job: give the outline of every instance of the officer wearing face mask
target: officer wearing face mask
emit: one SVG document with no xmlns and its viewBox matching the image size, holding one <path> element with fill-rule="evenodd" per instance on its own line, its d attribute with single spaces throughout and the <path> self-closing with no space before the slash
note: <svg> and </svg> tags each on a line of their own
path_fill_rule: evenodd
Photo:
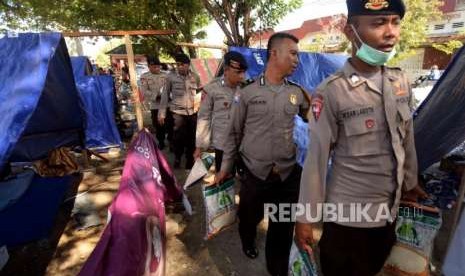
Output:
<svg viewBox="0 0 465 276">
<path fill-rule="evenodd" d="M 401 196 L 417 197 L 426 195 L 417 185 L 417 164 L 413 133 L 412 106 L 413 98 L 408 79 L 400 69 L 385 66 L 386 62 L 395 55 L 395 46 L 399 39 L 401 21 L 405 13 L 403 0 L 347 0 L 348 18 L 344 31 L 352 45 L 353 52 L 343 68 L 328 78 L 318 87 L 315 95 L 312 99 L 310 124 L 311 140 L 301 179 L 299 201 L 309 211 L 298 215 L 295 232 L 297 244 L 302 249 L 309 251 L 314 244 L 312 228 L 314 223 L 323 220 L 323 233 L 319 244 L 322 273 L 326 276 L 339 275 L 376 275 L 381 269 L 396 239 L 395 220 Z M 328 209 L 335 206 L 337 216 L 328 217 L 322 210 Z M 329 155 L 332 159 L 332 168 L 327 176 Z"/>
</svg>

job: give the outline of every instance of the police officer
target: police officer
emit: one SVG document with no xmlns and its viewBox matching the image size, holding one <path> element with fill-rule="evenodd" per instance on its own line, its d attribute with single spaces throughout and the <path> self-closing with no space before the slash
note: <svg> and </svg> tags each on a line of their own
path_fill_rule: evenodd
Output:
<svg viewBox="0 0 465 276">
<path fill-rule="evenodd" d="M 250 258 L 255 258 L 259 255 L 255 245 L 256 229 L 264 215 L 264 204 L 297 203 L 301 169 L 296 163 L 296 150 L 293 138 L 294 116 L 298 114 L 305 118 L 309 107 L 309 103 L 302 88 L 286 79 L 297 67 L 299 61 L 298 56 L 298 39 L 291 34 L 283 33 L 276 33 L 269 39 L 267 51 L 268 61 L 264 74 L 260 76 L 253 82 L 242 88 L 234 98 L 231 113 L 231 122 L 224 146 L 223 165 L 215 180 L 220 183 L 232 170 L 234 160 L 238 157 L 244 165 L 244 173 L 240 192 L 239 217 L 239 232 L 244 253 Z M 269 226 L 267 231 L 265 252 L 268 272 L 273 275 L 287 275 L 288 262 L 293 233 L 294 224 L 290 221 L 284 222 L 269 220 Z"/>
<path fill-rule="evenodd" d="M 247 64 L 243 56 L 239 53 L 235 51 L 230 51 L 224 55 L 224 73 L 223 77 L 214 80 L 203 88 L 203 97 L 198 116 L 196 138 L 196 150 L 194 154 L 195 159 L 200 157 L 201 152 L 211 148 L 215 149 L 215 167 L 218 172 L 221 168 L 221 164 L 223 153 L 223 143 L 225 139 L 226 132 L 230 117 L 229 113 L 237 87 L 243 82 L 245 73 L 247 69 Z"/>
<path fill-rule="evenodd" d="M 182 156 L 185 153 L 186 158 L 185 169 L 191 169 L 193 162 L 193 155 L 195 147 L 195 143 L 197 112 L 194 108 L 194 98 L 200 85 L 200 78 L 189 70 L 190 60 L 186 54 L 182 53 L 175 56 L 177 68 L 176 72 L 168 74 L 164 90 L 167 93 L 162 93 L 159 116 L 160 124 L 165 124 L 166 112 L 170 95 L 173 100 L 168 104 L 173 115 L 174 123 L 173 133 L 174 135 L 173 139 L 175 156 L 174 168 L 179 168 Z"/>
<path fill-rule="evenodd" d="M 149 56 L 147 60 L 149 71 L 141 75 L 141 91 L 144 98 L 144 106 L 150 110 L 151 112 L 152 123 L 155 129 L 156 135 L 158 142 L 158 147 L 162 150 L 165 146 L 165 142 L 166 130 L 164 125 L 159 124 L 158 119 L 158 113 L 162 91 L 165 84 L 166 78 L 166 74 L 161 72 L 161 63 L 157 57 Z"/>
<path fill-rule="evenodd" d="M 341 275 L 376 275 L 381 269 L 396 239 L 395 228 L 395 218 L 402 193 L 416 196 L 425 194 L 417 185 L 417 164 L 413 133 L 412 106 L 413 97 L 406 75 L 398 68 L 390 68 L 383 65 L 395 54 L 395 46 L 399 39 L 401 21 L 405 12 L 403 0 L 347 0 L 348 18 L 344 31 L 352 45 L 353 53 L 342 69 L 328 78 L 318 87 L 315 95 L 312 99 L 310 124 L 311 140 L 301 180 L 299 203 L 304 204 L 309 211 L 297 217 L 296 240 L 300 248 L 310 251 L 313 240 L 312 223 L 319 220 L 319 211 L 337 207 L 335 214 L 343 214 L 331 222 L 325 221 L 323 225 L 323 233 L 319 244 L 322 273 L 326 276 Z M 329 155 L 332 159 L 332 167 L 327 177 Z"/>
</svg>

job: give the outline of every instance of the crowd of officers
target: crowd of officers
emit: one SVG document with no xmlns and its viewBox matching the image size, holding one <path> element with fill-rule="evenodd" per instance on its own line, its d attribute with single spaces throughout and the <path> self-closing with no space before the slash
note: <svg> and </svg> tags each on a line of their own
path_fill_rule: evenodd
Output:
<svg viewBox="0 0 465 276">
<path fill-rule="evenodd" d="M 160 72 L 160 63 L 155 57 L 148 60 L 150 71 L 142 76 L 142 91 L 147 105 L 151 110 L 159 147 L 164 148 L 167 126 L 173 125 L 172 143 L 175 156 L 174 168 L 179 168 L 184 154 L 186 170 L 190 168 L 203 151 L 215 151 L 216 183 L 220 183 L 237 172 L 240 176 L 239 233 L 244 254 L 251 259 L 256 259 L 259 253 L 255 243 L 258 225 L 264 217 L 264 204 L 299 203 L 315 207 L 321 203 L 336 203 L 348 208 L 352 203 L 372 204 L 368 213 L 373 214 L 382 203 L 388 204 L 393 219 L 377 221 L 337 222 L 323 222 L 323 235 L 319 242 L 321 270 L 325 276 L 355 275 L 360 276 L 376 275 L 381 269 L 395 241 L 395 218 L 401 196 L 413 198 L 426 196 L 417 184 L 417 165 L 411 113 L 412 93 L 404 73 L 400 69 L 384 66 L 392 56 L 400 33 L 400 23 L 405 13 L 403 0 L 347 0 L 348 18 L 344 32 L 352 44 L 353 54 L 346 62 L 343 68 L 325 80 L 314 92 L 311 101 L 305 89 L 287 79 L 299 65 L 298 38 L 286 33 L 276 33 L 269 39 L 267 47 L 267 64 L 264 72 L 253 80 L 245 80 L 247 62 L 239 52 L 230 51 L 224 55 L 224 75 L 201 88 L 198 77 L 189 70 L 190 60 L 186 54 L 176 55 L 177 71 L 165 75 Z M 290 248 L 294 238 L 300 249 L 312 252 L 315 245 L 313 235 L 314 222 L 303 215 L 296 218 L 297 222 L 269 222 L 266 238 L 265 254 L 268 272 L 272 275 L 287 275 Z M 309 123 L 311 141 L 303 169 L 296 162 L 296 149 L 293 138 L 294 118 L 297 114 Z M 196 110 L 194 102 L 197 93 L 202 93 L 201 110 Z M 332 167 L 328 173 L 328 162 L 331 157 Z"/>
</svg>

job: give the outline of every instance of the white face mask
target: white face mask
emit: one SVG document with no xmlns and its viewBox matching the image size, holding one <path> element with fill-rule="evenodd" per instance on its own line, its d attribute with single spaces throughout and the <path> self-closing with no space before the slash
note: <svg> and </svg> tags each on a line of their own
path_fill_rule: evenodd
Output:
<svg viewBox="0 0 465 276">
<path fill-rule="evenodd" d="M 388 52 L 381 51 L 374 48 L 363 42 L 357 32 L 354 26 L 350 25 L 361 45 L 359 48 L 355 42 L 357 49 L 356 56 L 368 64 L 375 66 L 382 66 L 395 56 L 396 52 L 395 47 L 392 51 Z"/>
</svg>

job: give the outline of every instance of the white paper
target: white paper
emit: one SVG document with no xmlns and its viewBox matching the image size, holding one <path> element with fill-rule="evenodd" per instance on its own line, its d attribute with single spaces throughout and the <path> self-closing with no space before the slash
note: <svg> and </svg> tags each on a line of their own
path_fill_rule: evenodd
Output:
<svg viewBox="0 0 465 276">
<path fill-rule="evenodd" d="M 184 190 L 185 190 L 190 186 L 204 177 L 208 172 L 208 171 L 203 162 L 202 159 L 197 159 L 194 164 L 188 176 L 184 185 Z"/>
</svg>

